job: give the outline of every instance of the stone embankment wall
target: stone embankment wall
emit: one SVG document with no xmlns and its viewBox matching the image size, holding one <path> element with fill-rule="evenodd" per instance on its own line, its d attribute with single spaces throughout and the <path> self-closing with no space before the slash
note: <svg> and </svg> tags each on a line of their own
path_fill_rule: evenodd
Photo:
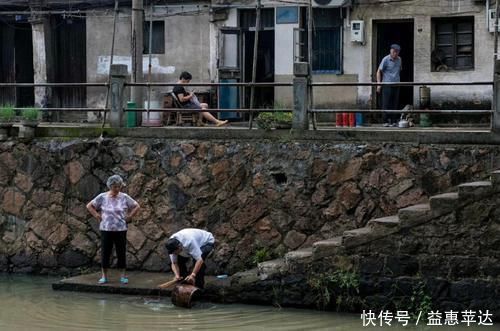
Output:
<svg viewBox="0 0 500 331">
<path fill-rule="evenodd" d="M 340 236 L 314 243 L 311 248 L 289 252 L 282 258 L 260 263 L 257 268 L 235 274 L 231 281 L 231 293 L 224 293 L 228 300 L 285 305 L 306 306 L 321 306 L 327 309 L 336 309 L 353 311 L 372 310 L 377 314 L 381 311 L 408 311 L 415 315 L 422 313 L 422 320 L 427 321 L 429 311 L 439 311 L 444 318 L 446 312 L 454 311 L 460 315 L 467 311 L 475 315 L 489 313 L 493 320 L 500 321 L 500 213 L 497 207 L 500 203 L 500 170 L 492 174 L 491 180 L 463 184 L 454 192 L 432 196 L 429 202 L 400 209 L 396 215 L 370 220 L 366 226 L 353 230 L 346 231 Z M 215 296 L 221 297 L 220 290 L 214 288 Z"/>
<path fill-rule="evenodd" d="M 209 272 L 233 273 L 253 266 L 256 252 L 263 249 L 272 257 L 279 257 L 292 250 L 311 246 L 314 242 L 339 235 L 346 231 L 364 226 L 370 219 L 393 214 L 399 209 L 428 199 L 431 195 L 444 192 L 463 182 L 487 177 L 499 155 L 497 146 L 384 144 L 328 143 L 273 141 L 184 141 L 176 140 L 117 138 L 97 142 L 93 140 L 41 139 L 30 143 L 6 142 L 0 144 L 0 271 L 29 272 L 74 272 L 99 266 L 99 238 L 98 223 L 86 212 L 85 203 L 104 190 L 107 177 L 117 172 L 127 180 L 126 192 L 141 203 L 142 210 L 128 228 L 128 262 L 131 269 L 158 271 L 168 268 L 163 244 L 171 233 L 185 227 L 203 228 L 213 232 L 218 242 L 215 254 L 209 264 Z M 440 260 L 431 258 L 428 263 Z"/>
</svg>

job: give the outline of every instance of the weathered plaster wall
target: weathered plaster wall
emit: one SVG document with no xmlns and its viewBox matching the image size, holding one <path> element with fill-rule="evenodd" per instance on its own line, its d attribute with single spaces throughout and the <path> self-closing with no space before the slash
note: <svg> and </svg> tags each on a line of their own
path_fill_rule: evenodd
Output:
<svg viewBox="0 0 500 331">
<path fill-rule="evenodd" d="M 466 81 L 485 81 L 492 80 L 493 72 L 493 57 L 491 52 L 494 41 L 493 34 L 488 31 L 486 24 L 486 9 L 485 4 L 472 1 L 442 1 L 426 0 L 424 1 L 406 1 L 402 3 L 379 3 L 375 1 L 364 2 L 364 5 L 354 7 L 350 19 L 360 19 L 365 21 L 365 44 L 361 46 L 348 41 L 350 29 L 345 29 L 345 49 L 344 57 L 345 61 L 344 72 L 348 74 L 359 74 L 359 80 L 364 82 L 371 81 L 376 69 L 376 65 L 373 51 L 375 39 L 373 39 L 373 20 L 395 20 L 414 19 L 414 81 L 449 81 L 453 82 Z M 473 16 L 475 28 L 474 39 L 474 70 L 442 72 L 431 72 L 432 32 L 431 18 Z M 492 94 L 492 87 L 480 86 L 468 86 L 466 87 L 432 87 L 432 99 L 438 106 L 444 103 L 459 104 L 464 102 L 487 108 L 491 102 Z M 358 102 L 362 104 L 367 104 L 371 97 L 371 88 L 360 87 L 358 91 L 359 95 Z M 418 86 L 414 91 L 414 103 L 418 106 Z"/>
<path fill-rule="evenodd" d="M 163 9 L 155 9 L 155 15 L 165 15 L 165 17 L 155 17 L 154 20 L 163 20 L 165 24 L 165 54 L 152 54 L 152 69 L 151 82 L 176 82 L 180 73 L 188 70 L 193 76 L 193 81 L 209 82 L 211 77 L 210 62 L 210 35 L 208 10 L 201 8 L 198 14 L 196 6 L 187 5 L 182 9 L 192 11 L 192 15 L 173 15 L 172 10 L 169 15 Z M 113 17 L 109 14 L 102 16 L 98 15 L 87 17 L 87 82 L 102 82 L 107 81 L 110 61 L 113 21 Z M 129 75 L 131 72 L 131 43 L 130 39 L 131 27 L 130 9 L 123 9 L 120 14 L 117 23 L 114 57 L 114 64 L 128 64 Z M 106 93 L 104 88 L 88 88 L 88 107 L 104 106 Z M 152 88 L 152 101 L 161 101 L 161 94 L 166 92 L 172 88 L 169 86 Z M 143 66 L 144 80 L 148 81 L 148 74 L 149 54 L 144 54 L 143 59 Z M 145 9 L 145 21 L 149 20 L 149 8 Z M 205 91 L 209 88 L 197 87 L 198 91 Z M 148 39 L 148 34 L 143 37 Z"/>
<path fill-rule="evenodd" d="M 98 224 L 86 211 L 85 204 L 102 190 L 108 176 L 115 173 L 123 175 L 128 183 L 127 190 L 144 208 L 128 230 L 128 258 L 130 269 L 165 270 L 167 258 L 162 245 L 171 233 L 184 227 L 206 228 L 214 233 L 219 243 L 210 266 L 211 272 L 235 272 L 250 266 L 257 249 L 266 248 L 272 256 L 280 256 L 290 250 L 309 246 L 314 242 L 363 225 L 370 219 L 395 213 L 397 209 L 426 200 L 429 195 L 447 191 L 452 187 L 469 179 L 485 177 L 498 163 L 499 150 L 494 146 L 413 145 L 264 141 L 187 141 L 156 139 L 115 139 L 100 144 L 95 141 L 41 140 L 28 144 L 9 142 L 0 144 L 0 270 L 44 272 L 72 270 L 99 265 L 99 239 Z"/>
</svg>

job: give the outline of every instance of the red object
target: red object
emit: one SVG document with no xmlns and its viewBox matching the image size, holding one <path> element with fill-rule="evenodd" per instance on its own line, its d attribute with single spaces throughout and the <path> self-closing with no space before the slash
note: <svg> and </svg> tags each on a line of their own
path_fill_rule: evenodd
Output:
<svg viewBox="0 0 500 331">
<path fill-rule="evenodd" d="M 350 114 L 346 113 L 342 113 L 343 119 L 343 126 L 345 126 L 345 127 L 349 126 L 349 117 L 348 115 Z"/>
<path fill-rule="evenodd" d="M 349 115 L 349 125 L 350 127 L 354 127 L 356 126 L 356 122 L 355 113 L 348 113 Z"/>
<path fill-rule="evenodd" d="M 342 127 L 344 125 L 343 118 L 343 114 L 341 113 L 336 113 L 336 126 L 338 127 Z"/>
</svg>

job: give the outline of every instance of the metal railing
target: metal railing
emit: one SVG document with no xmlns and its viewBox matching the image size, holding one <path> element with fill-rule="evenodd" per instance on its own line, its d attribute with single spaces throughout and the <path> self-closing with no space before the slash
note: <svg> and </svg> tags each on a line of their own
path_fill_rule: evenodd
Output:
<svg viewBox="0 0 500 331">
<path fill-rule="evenodd" d="M 316 115 L 323 113 L 354 113 L 373 114 L 379 113 L 400 114 L 405 113 L 410 114 L 447 114 L 470 115 L 487 115 L 491 116 L 490 121 L 490 128 L 492 124 L 492 115 L 496 112 L 491 109 L 486 110 L 478 109 L 413 109 L 407 110 L 395 109 L 391 110 L 377 109 L 343 109 L 309 108 L 308 113 L 312 115 L 312 120 L 313 128 L 317 130 L 317 122 Z M 494 86 L 494 81 L 475 81 L 473 82 L 380 82 L 382 83 L 374 82 L 313 82 L 309 83 L 310 88 L 319 87 L 376 87 L 380 86 L 385 87 L 428 86 Z"/>
<path fill-rule="evenodd" d="M 294 82 L 253 83 L 249 82 L 228 82 L 222 83 L 192 82 L 187 86 L 200 87 L 236 87 L 240 88 L 257 87 L 293 87 L 294 103 L 294 108 L 281 108 L 277 109 L 269 108 L 211 108 L 206 111 L 214 113 L 230 112 L 248 114 L 271 112 L 282 112 L 287 113 L 304 112 L 311 116 L 313 129 L 317 128 L 316 115 L 324 113 L 394 113 L 401 114 L 403 110 L 361 109 L 334 109 L 310 107 L 307 103 L 310 97 L 308 90 L 297 89 L 297 83 L 294 78 Z M 67 107 L 39 108 L 44 111 L 67 112 L 102 112 L 107 113 L 116 111 L 122 114 L 132 112 L 193 113 L 192 109 L 174 108 L 142 108 L 128 109 L 124 106 L 125 102 L 123 93 L 119 94 L 120 98 L 113 98 L 113 81 L 109 83 L 18 83 L 0 83 L 0 88 L 35 87 L 73 88 L 80 87 L 102 87 L 109 90 L 112 103 L 109 107 Z M 306 82 L 313 92 L 316 87 L 360 87 L 397 86 L 496 86 L 494 81 L 475 81 L 473 82 L 410 82 L 388 83 L 364 82 Z M 428 113 L 433 114 L 474 115 L 487 115 L 491 116 L 495 114 L 495 110 L 451 109 L 411 109 L 407 113 L 422 114 Z M 140 83 L 130 83 L 125 81 L 125 77 L 121 77 L 120 86 L 122 90 L 127 87 L 147 87 L 149 94 L 152 87 L 165 87 L 186 86 L 185 84 L 173 83 L 146 82 Z M 294 128 L 308 128 L 310 120 L 307 115 L 301 121 L 307 120 L 307 125 L 298 123 L 294 120 Z M 110 124 L 120 126 L 123 122 L 120 116 L 119 122 L 115 121 Z M 14 108 L 20 111 L 27 108 Z M 493 95 L 497 94 L 494 88 Z M 301 119 L 300 115 L 295 117 Z M 112 104 L 118 102 L 120 104 Z"/>
</svg>

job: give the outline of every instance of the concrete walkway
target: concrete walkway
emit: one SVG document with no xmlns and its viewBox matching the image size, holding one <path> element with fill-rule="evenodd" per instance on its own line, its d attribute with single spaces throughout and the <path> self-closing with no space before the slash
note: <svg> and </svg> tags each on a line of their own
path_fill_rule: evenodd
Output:
<svg viewBox="0 0 500 331">
<path fill-rule="evenodd" d="M 159 273 L 136 271 L 127 272 L 129 282 L 126 286 L 119 282 L 120 276 L 118 270 L 110 270 L 108 277 L 109 283 L 101 285 L 97 283 L 101 276 L 101 272 L 82 275 L 64 279 L 52 284 L 53 290 L 86 292 L 107 293 L 115 294 L 140 295 L 170 295 L 171 289 L 159 289 L 158 285 L 173 279 L 173 273 Z M 215 288 L 219 289 L 229 287 L 230 281 L 229 279 L 222 281 L 213 276 L 205 276 L 206 285 L 206 289 L 212 292 Z"/>
</svg>

